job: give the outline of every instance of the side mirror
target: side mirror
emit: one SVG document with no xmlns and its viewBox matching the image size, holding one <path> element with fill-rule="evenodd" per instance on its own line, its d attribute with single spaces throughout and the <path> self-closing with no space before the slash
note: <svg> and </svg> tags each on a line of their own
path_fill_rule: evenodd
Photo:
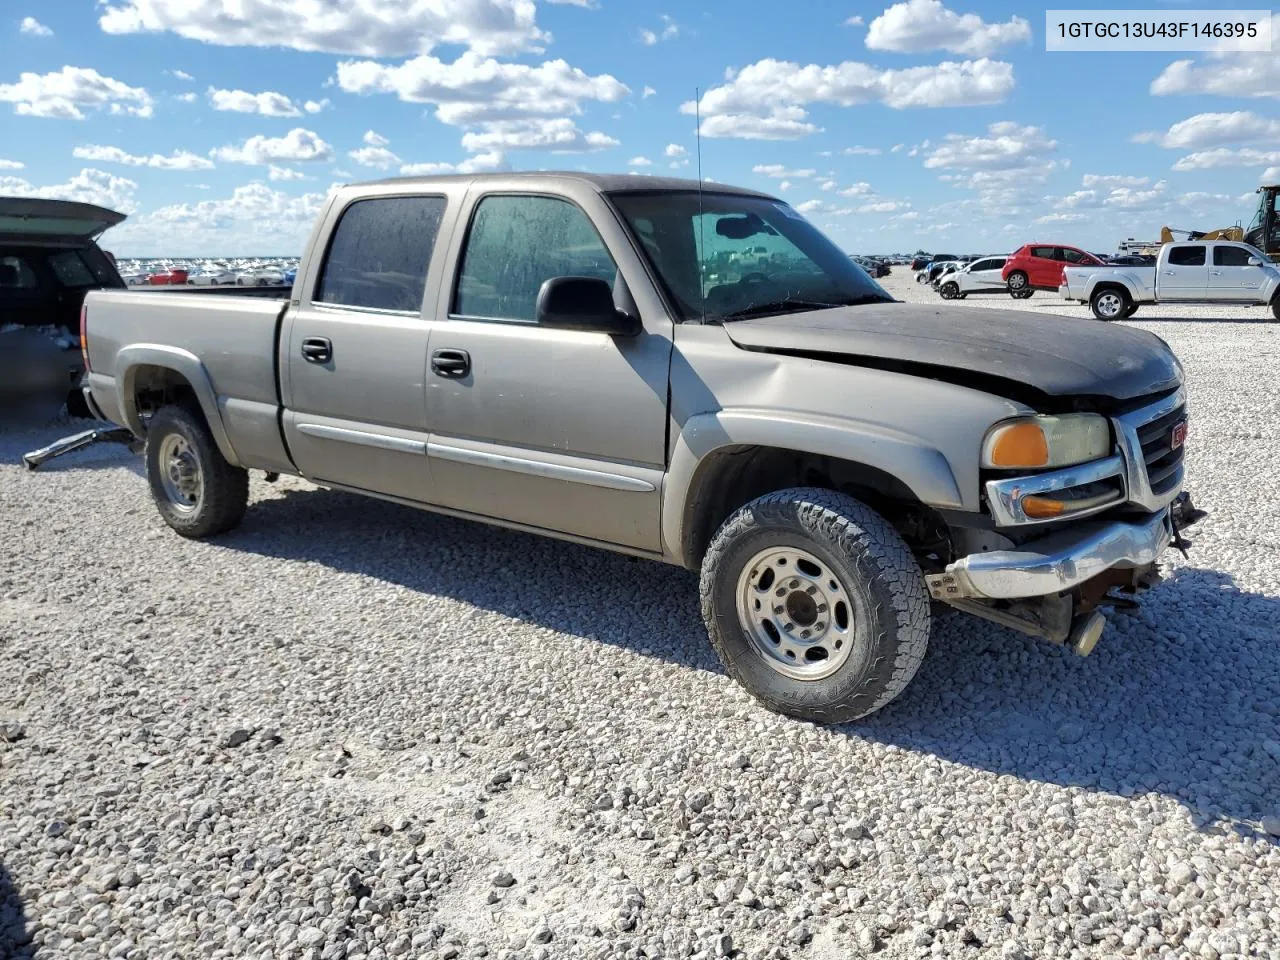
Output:
<svg viewBox="0 0 1280 960">
<path fill-rule="evenodd" d="M 565 276 L 549 279 L 541 286 L 536 303 L 536 317 L 538 324 L 551 328 L 600 332 L 613 336 L 634 336 L 641 331 L 640 319 L 619 310 L 615 304 L 612 286 L 603 279 Z"/>
<path fill-rule="evenodd" d="M 1262 260 L 1256 257 L 1250 256 L 1247 262 L 1248 266 L 1255 267 L 1259 267 L 1264 265 Z"/>
</svg>

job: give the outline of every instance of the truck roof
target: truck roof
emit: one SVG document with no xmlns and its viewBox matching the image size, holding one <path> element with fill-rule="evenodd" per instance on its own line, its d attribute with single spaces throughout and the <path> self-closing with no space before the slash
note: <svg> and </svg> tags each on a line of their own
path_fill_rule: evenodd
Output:
<svg viewBox="0 0 1280 960">
<path fill-rule="evenodd" d="M 369 183 L 381 185 L 392 184 L 428 186 L 447 183 L 494 182 L 516 181 L 532 189 L 538 185 L 553 186 L 556 182 L 571 181 L 588 184 L 603 193 L 663 191 L 698 191 L 700 182 L 692 179 L 629 174 L 599 174 L 574 171 L 540 171 L 536 172 L 521 172 L 466 174 L 387 178 Z M 771 195 L 752 190 L 704 180 L 701 184 L 702 191 L 709 193 L 726 193 L 774 199 Z"/>
</svg>

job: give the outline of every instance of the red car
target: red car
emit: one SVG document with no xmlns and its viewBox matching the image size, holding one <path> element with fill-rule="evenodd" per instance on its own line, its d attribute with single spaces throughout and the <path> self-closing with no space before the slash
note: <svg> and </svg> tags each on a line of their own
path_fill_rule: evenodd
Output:
<svg viewBox="0 0 1280 960">
<path fill-rule="evenodd" d="M 186 285 L 188 278 L 188 271 L 181 269 L 173 269 L 153 274 L 147 278 L 148 285 Z"/>
<path fill-rule="evenodd" d="M 1016 299 L 1030 298 L 1037 289 L 1054 291 L 1058 289 L 1064 266 L 1085 265 L 1100 266 L 1103 262 L 1093 255 L 1076 247 L 1056 244 L 1031 243 L 1021 247 L 1009 258 L 1002 272 L 1002 277 L 1007 284 L 1011 295 Z"/>
</svg>

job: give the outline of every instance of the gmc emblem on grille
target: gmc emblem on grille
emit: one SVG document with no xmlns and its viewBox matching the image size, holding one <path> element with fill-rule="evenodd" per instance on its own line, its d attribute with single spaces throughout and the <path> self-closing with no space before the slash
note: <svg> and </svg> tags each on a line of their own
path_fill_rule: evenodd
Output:
<svg viewBox="0 0 1280 960">
<path fill-rule="evenodd" d="M 1184 420 L 1173 427 L 1170 438 L 1171 449 L 1176 450 L 1180 448 L 1184 445 L 1187 434 L 1188 423 Z"/>
</svg>

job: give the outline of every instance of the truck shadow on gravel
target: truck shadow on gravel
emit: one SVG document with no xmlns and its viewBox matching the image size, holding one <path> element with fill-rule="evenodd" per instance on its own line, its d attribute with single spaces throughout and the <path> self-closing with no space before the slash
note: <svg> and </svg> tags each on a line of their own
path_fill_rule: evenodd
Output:
<svg viewBox="0 0 1280 960">
<path fill-rule="evenodd" d="M 31 960 L 34 956 L 34 946 L 30 943 L 23 903 L 4 864 L 0 862 L 0 956 L 10 960 Z"/>
<path fill-rule="evenodd" d="M 866 721 L 834 728 L 838 734 L 929 753 L 956 764 L 1020 778 L 1130 797 L 1150 793 L 1173 797 L 1202 825 L 1227 821 L 1255 835 L 1260 817 L 1280 814 L 1280 599 L 1241 590 L 1227 574 L 1186 565 L 1145 597 L 1136 613 L 1112 616 L 1099 648 L 1087 659 L 979 620 L 951 615 L 936 620 L 929 652 L 917 677 L 899 699 Z M 455 600 L 561 632 L 608 643 L 683 666 L 723 673 L 705 637 L 694 575 L 672 567 L 331 491 L 287 489 L 282 496 L 254 502 L 242 528 L 217 542 L 226 548 L 315 563 Z"/>
</svg>

